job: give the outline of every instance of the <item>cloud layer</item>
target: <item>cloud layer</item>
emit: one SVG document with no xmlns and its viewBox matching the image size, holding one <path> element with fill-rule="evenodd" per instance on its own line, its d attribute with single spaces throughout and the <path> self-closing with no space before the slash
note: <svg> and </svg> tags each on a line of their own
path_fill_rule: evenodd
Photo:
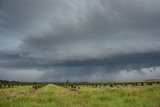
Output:
<svg viewBox="0 0 160 107">
<path fill-rule="evenodd" d="M 152 67 L 157 67 L 152 74 L 157 74 L 160 64 L 160 14 L 160 0 L 120 0 L 122 1 L 116 0 L 96 0 L 92 1 L 80 0 L 75 1 L 71 0 L 66 1 L 64 0 L 45 0 L 47 1 L 39 0 L 16 0 L 12 1 L 8 0 L 1 0 L 0 3 L 0 69 L 7 69 L 8 75 L 12 74 L 10 69 L 13 69 L 18 78 L 20 70 L 27 72 L 29 69 L 28 74 L 37 73 L 36 79 L 30 78 L 31 80 L 48 81 L 52 80 L 57 81 L 65 81 L 70 78 L 73 81 L 112 81 L 117 80 L 116 74 L 124 72 L 124 80 L 137 79 L 143 78 L 145 74 L 143 75 L 139 73 L 142 69 L 148 69 Z M 12 77 L 2 73 L 0 74 L 7 79 Z M 134 71 L 136 76 L 132 76 L 135 78 L 129 78 Z M 97 75 L 101 74 L 101 71 L 104 76 L 103 79 Z M 157 76 L 150 76 L 153 78 L 157 78 Z M 114 76 L 106 76 L 111 74 Z M 38 74 L 42 71 L 41 75 Z M 125 72 L 126 69 L 129 72 Z"/>
</svg>

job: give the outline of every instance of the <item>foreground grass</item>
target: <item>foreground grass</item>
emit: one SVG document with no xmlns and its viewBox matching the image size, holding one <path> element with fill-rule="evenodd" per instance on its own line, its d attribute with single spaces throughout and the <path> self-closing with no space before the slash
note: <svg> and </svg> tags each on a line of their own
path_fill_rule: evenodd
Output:
<svg viewBox="0 0 160 107">
<path fill-rule="evenodd" d="M 94 87 L 81 87 L 80 90 L 74 91 L 70 91 L 69 89 L 54 85 L 50 84 L 37 90 L 35 90 L 31 89 L 31 86 L 22 86 L 10 88 L 2 89 L 0 89 L 0 107 L 107 107 L 105 106 L 114 107 L 139 107 L 143 106 L 152 107 L 156 107 L 160 106 L 160 86 L 156 85 L 150 86 L 145 86 L 129 87 L 131 86 L 117 88 L 117 87 L 110 88 L 104 87 L 92 88 Z"/>
</svg>

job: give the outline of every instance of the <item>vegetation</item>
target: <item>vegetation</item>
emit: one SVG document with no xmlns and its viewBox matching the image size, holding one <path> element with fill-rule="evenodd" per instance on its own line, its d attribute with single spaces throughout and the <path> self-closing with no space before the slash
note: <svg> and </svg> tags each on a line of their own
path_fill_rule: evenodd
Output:
<svg viewBox="0 0 160 107">
<path fill-rule="evenodd" d="M 17 83 L 21 85 L 18 85 L 8 81 L 7 83 L 1 82 L 3 86 L 7 84 L 14 84 L 13 87 L 10 85 L 10 87 L 1 87 L 0 92 L 0 107 L 107 107 L 141 107 L 145 106 L 150 107 L 159 107 L 160 105 L 160 81 L 150 81 L 134 82 L 130 82 L 98 83 L 89 83 L 85 82 L 81 83 L 70 83 L 72 82 L 58 83 Z"/>
</svg>

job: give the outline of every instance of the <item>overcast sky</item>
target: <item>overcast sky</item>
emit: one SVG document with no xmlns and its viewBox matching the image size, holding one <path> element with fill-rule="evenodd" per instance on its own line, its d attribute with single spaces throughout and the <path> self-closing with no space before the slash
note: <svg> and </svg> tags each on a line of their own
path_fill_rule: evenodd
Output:
<svg viewBox="0 0 160 107">
<path fill-rule="evenodd" d="M 65 81 L 67 80 L 72 81 L 128 81 L 135 80 L 156 79 L 160 79 L 160 0 L 0 0 L 0 79 L 24 81 Z"/>
</svg>

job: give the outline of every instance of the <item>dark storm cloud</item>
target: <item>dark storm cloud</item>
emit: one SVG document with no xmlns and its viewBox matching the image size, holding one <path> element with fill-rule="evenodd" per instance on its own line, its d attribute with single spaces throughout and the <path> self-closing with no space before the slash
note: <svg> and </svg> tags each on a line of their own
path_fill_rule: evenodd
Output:
<svg viewBox="0 0 160 107">
<path fill-rule="evenodd" d="M 125 80 L 126 78 L 130 79 L 128 77 L 124 77 L 122 76 L 128 73 L 130 75 L 132 74 L 133 75 L 132 79 L 146 79 L 145 76 L 144 76 L 146 72 L 153 72 L 152 73 L 156 72 L 157 74 L 158 75 L 154 77 L 157 79 L 160 75 L 159 71 L 160 61 L 160 53 L 147 53 L 145 54 L 136 54 L 124 55 L 116 56 L 101 60 L 92 60 L 82 61 L 64 62 L 60 64 L 54 64 L 55 67 L 51 66 L 49 66 L 44 70 L 46 70 L 46 74 L 45 72 L 42 77 L 44 81 L 47 80 L 54 81 L 58 80 L 59 81 L 64 81 L 68 80 L 75 81 L 108 81 Z M 115 79 L 119 74 L 119 72 L 121 72 L 121 76 L 120 77 Z M 143 75 L 142 78 L 140 78 L 141 76 L 136 77 L 137 74 L 142 75 Z M 145 73 L 144 69 L 146 69 L 146 71 Z M 127 72 L 132 72 L 131 74 L 129 73 Z M 135 71 L 135 75 L 134 74 Z"/>
<path fill-rule="evenodd" d="M 19 73 L 19 69 L 25 72 L 28 68 L 32 72 L 37 73 L 39 77 L 39 80 L 47 81 L 52 80 L 63 81 L 70 79 L 73 81 L 86 81 L 115 80 L 114 74 L 118 76 L 118 73 L 126 74 L 126 77 L 128 80 L 133 71 L 137 74 L 133 77 L 138 79 L 144 76 L 139 73 L 145 74 L 143 69 L 147 69 L 146 72 L 150 71 L 150 68 L 155 68 L 155 75 L 159 69 L 160 63 L 160 14 L 160 0 L 120 0 L 93 0 L 76 0 L 78 1 L 70 0 L 67 1 L 63 0 L 58 1 L 54 0 L 1 0 L 0 3 L 0 68 L 9 73 L 0 73 L 6 78 L 14 67 L 14 72 Z M 157 78 L 153 74 L 152 78 Z M 146 75 L 150 75 L 148 72 Z"/>
<path fill-rule="evenodd" d="M 31 26 L 33 26 L 32 29 L 35 25 L 36 23 L 37 25 L 40 19 L 42 22 L 40 23 L 43 23 L 42 18 L 43 19 L 44 17 L 47 21 L 46 12 L 51 11 L 51 6 L 53 10 L 55 6 L 56 8 L 56 5 L 54 5 L 54 1 L 50 0 L 45 1 L 43 0 L 38 0 L 40 1 L 34 0 L 2 0 L 1 3 L 1 8 L 0 6 L 1 12 L 1 16 L 0 18 L 2 21 L 3 22 L 1 26 L 4 28 L 10 29 L 13 30 L 18 30 L 19 32 L 23 31 L 24 32 L 31 28 Z"/>
<path fill-rule="evenodd" d="M 34 57 L 40 59 L 46 57 L 45 59 L 62 60 L 81 60 L 99 58 L 103 58 L 112 55 L 116 54 L 135 53 L 143 53 L 153 51 L 160 51 L 160 44 L 159 42 L 160 38 L 159 34 L 160 22 L 159 20 L 160 16 L 160 10 L 156 5 L 154 10 L 152 7 L 153 3 L 138 1 L 134 2 L 128 1 L 119 2 L 121 1 L 112 1 L 111 3 L 108 1 L 104 3 L 99 1 L 95 1 L 89 5 L 89 3 L 83 4 L 83 8 L 79 7 L 75 4 L 76 10 L 72 9 L 71 12 L 66 15 L 65 18 L 56 19 L 56 21 L 53 20 L 52 24 L 49 29 L 32 35 L 24 39 L 22 48 L 23 48 L 31 53 L 28 57 Z M 83 13 L 79 14 L 77 14 L 77 11 L 80 11 L 81 9 Z M 113 5 L 119 3 L 118 7 Z M 130 8 L 126 6 L 129 4 Z"/>
<path fill-rule="evenodd" d="M 117 72 L 111 72 L 107 73 L 105 72 L 103 67 L 89 67 L 89 70 L 92 70 L 92 72 L 88 72 L 88 71 L 87 67 L 83 68 L 77 67 L 78 68 L 72 67 L 73 68 L 66 67 L 64 67 L 59 68 L 45 69 L 45 73 L 43 74 L 39 80 L 44 81 L 62 81 L 64 82 L 68 80 L 73 82 L 74 81 L 78 82 L 79 81 L 93 81 L 97 82 L 104 81 L 121 81 L 136 80 L 140 80 L 155 79 L 159 79 L 160 75 L 160 71 L 159 73 L 160 67 L 156 67 L 142 68 L 138 70 L 124 70 Z M 86 71 L 88 73 L 83 73 L 82 71 Z"/>
</svg>

